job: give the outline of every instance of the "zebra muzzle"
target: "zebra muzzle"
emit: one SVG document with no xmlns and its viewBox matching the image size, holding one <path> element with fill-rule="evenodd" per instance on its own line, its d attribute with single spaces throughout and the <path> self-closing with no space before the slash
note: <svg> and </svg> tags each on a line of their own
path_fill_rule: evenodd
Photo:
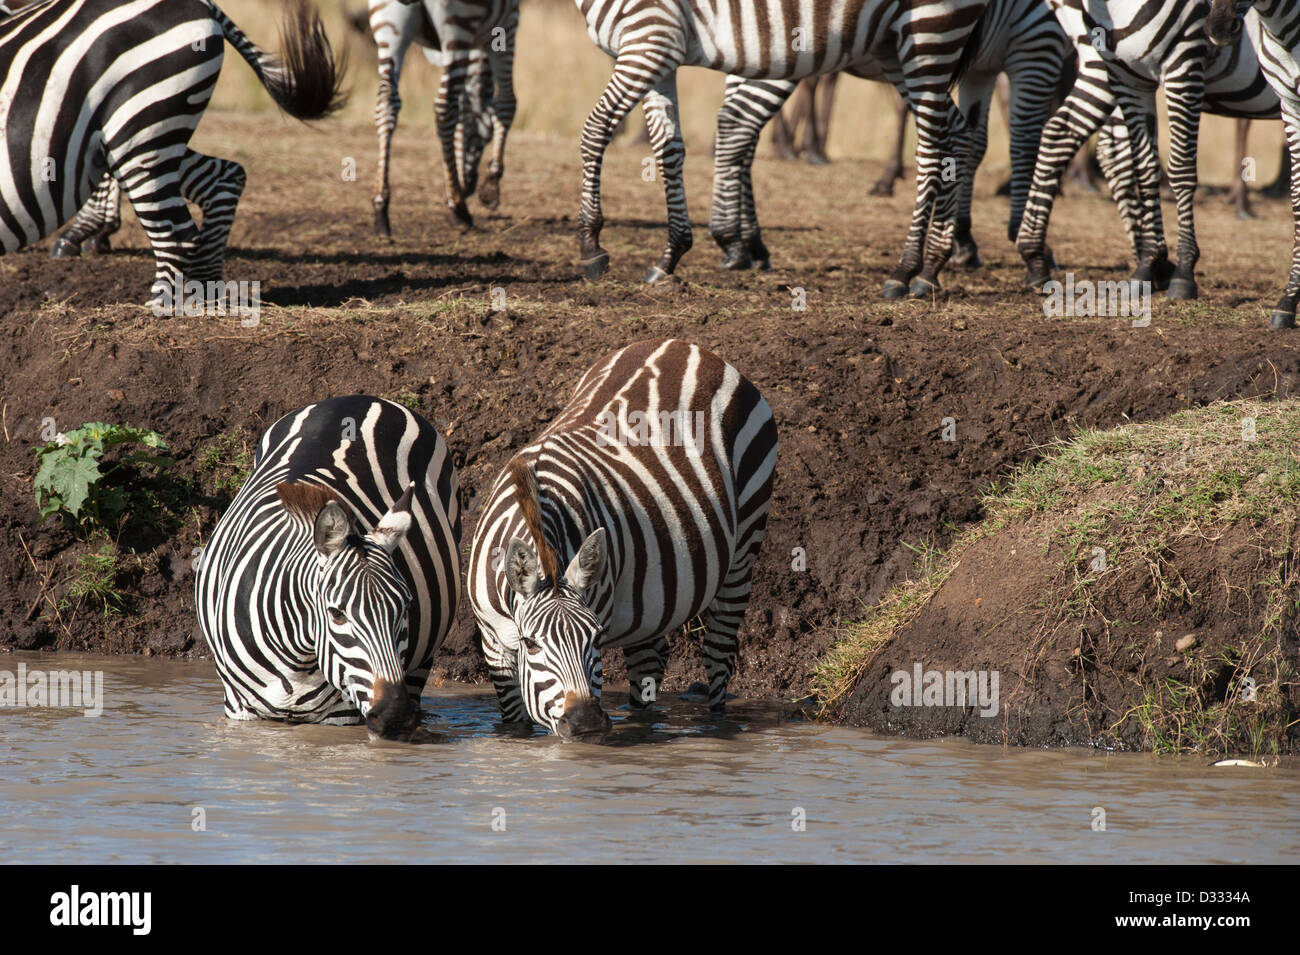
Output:
<svg viewBox="0 0 1300 955">
<path fill-rule="evenodd" d="M 411 729 L 419 710 L 412 704 L 404 684 L 394 684 L 379 678 L 374 684 L 371 705 L 364 719 L 369 730 L 384 738 L 390 738 L 398 736 Z"/>
<path fill-rule="evenodd" d="M 556 723 L 556 730 L 562 739 L 595 742 L 600 740 L 607 734 L 610 727 L 610 721 L 597 699 L 589 696 L 581 697 L 571 692 L 566 695 L 564 711 Z"/>
</svg>

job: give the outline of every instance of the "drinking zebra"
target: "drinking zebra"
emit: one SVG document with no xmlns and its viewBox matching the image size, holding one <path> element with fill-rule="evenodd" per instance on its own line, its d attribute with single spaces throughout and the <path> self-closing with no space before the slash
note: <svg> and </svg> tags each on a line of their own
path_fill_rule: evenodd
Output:
<svg viewBox="0 0 1300 955">
<path fill-rule="evenodd" d="M 956 211 L 955 186 L 944 178 L 942 159 L 964 156 L 964 133 L 947 89 L 960 70 L 987 0 L 762 0 L 750 4 L 680 4 L 671 0 L 576 0 L 594 42 L 615 59 L 613 74 L 582 133 L 583 184 L 579 226 L 581 261 L 588 279 L 599 278 L 608 268 L 609 255 L 598 243 L 603 224 L 599 178 L 605 150 L 619 122 L 643 98 L 647 127 L 667 199 L 668 247 L 644 277 L 647 282 L 667 281 L 693 241 L 682 180 L 684 148 L 677 118 L 676 70 L 682 66 L 700 66 L 753 79 L 795 80 L 843 69 L 867 58 L 894 57 L 917 121 L 917 200 L 904 251 L 882 293 L 887 297 L 932 294 L 938 287 L 938 274 L 950 254 Z"/>
<path fill-rule="evenodd" d="M 322 23 L 306 0 L 299 0 L 286 19 L 284 59 L 262 52 L 209 0 L 42 0 L 0 22 L 0 104 L 6 104 L 0 153 L 0 251 L 14 251 L 53 233 L 85 204 L 107 175 L 121 184 L 150 240 L 157 261 L 151 301 L 164 307 L 177 302 L 186 279 L 206 283 L 221 279 L 225 246 L 246 175 L 238 162 L 199 154 L 187 145 L 212 94 L 223 59 L 223 39 L 233 44 L 280 107 L 300 120 L 324 117 L 340 106 L 339 77 Z M 193 222 L 186 199 L 202 210 L 203 228 Z M 40 95 L 13 96 L 17 88 L 41 91 Z"/>
<path fill-rule="evenodd" d="M 753 384 L 715 354 L 676 339 L 638 342 L 603 358 L 582 378 L 571 401 L 537 441 L 516 454 L 496 482 L 476 528 L 470 556 L 469 597 L 505 722 L 535 722 L 568 739 L 603 735 L 608 722 L 600 705 L 603 651 L 617 646 L 625 650 L 632 707 L 645 707 L 655 699 L 667 656 L 667 634 L 702 613 L 710 710 L 722 711 L 737 655 L 737 630 L 746 609 L 769 507 L 777 452 L 777 433 L 770 409 Z"/>
<path fill-rule="evenodd" d="M 398 81 L 409 44 L 417 42 L 430 62 L 441 66 L 441 81 L 435 109 L 444 162 L 446 205 L 455 219 L 469 226 L 474 222 L 465 201 L 478 189 L 481 202 L 489 209 L 497 208 L 506 139 L 515 114 L 516 102 L 513 86 L 513 67 L 519 0 L 369 0 L 370 28 L 378 49 L 380 82 L 375 117 L 380 150 L 374 200 L 374 231 L 389 236 L 389 168 L 391 141 L 401 104 Z M 492 141 L 488 172 L 481 185 L 477 183 L 479 161 L 487 138 Z"/>
<path fill-rule="evenodd" d="M 1132 234 L 1137 262 L 1132 278 L 1168 292 L 1171 298 L 1195 298 L 1198 293 L 1194 272 L 1200 254 L 1195 235 L 1193 202 L 1197 184 L 1196 163 L 1199 116 L 1206 109 L 1232 116 L 1262 119 L 1278 115 L 1276 95 L 1269 92 L 1249 54 L 1244 50 L 1233 56 L 1211 57 L 1205 29 L 1209 0 L 1155 6 L 1140 0 L 1110 0 L 1081 7 L 1079 0 L 1048 0 L 1067 34 L 1074 39 L 1080 59 L 1076 85 L 1044 129 L 1025 212 L 1016 242 L 1027 267 L 1026 285 L 1041 289 L 1051 277 L 1046 246 L 1047 223 L 1062 171 L 1082 143 L 1118 112 L 1123 125 L 1112 124 L 1099 148 L 1099 158 L 1111 171 L 1121 215 Z M 1170 143 L 1169 178 L 1179 208 L 1178 264 L 1169 261 L 1160 210 L 1160 162 L 1155 143 L 1154 91 L 1163 84 L 1169 109 Z"/>
<path fill-rule="evenodd" d="M 1253 5 L 1229 0 L 1214 0 L 1207 22 L 1207 34 L 1216 45 L 1225 46 L 1233 44 L 1236 37 L 1249 35 L 1256 45 L 1259 65 L 1271 88 L 1278 96 L 1291 162 L 1290 192 L 1294 223 L 1292 260 L 1289 281 L 1271 315 L 1271 328 L 1294 328 L 1297 304 L 1300 299 L 1300 7 L 1287 0 L 1257 0 Z M 1250 7 L 1245 17 L 1245 30 L 1240 10 Z"/>
<path fill-rule="evenodd" d="M 1069 52 L 1068 40 L 1051 11 L 1041 0 L 990 0 L 980 24 L 977 45 L 957 84 L 960 112 L 970 135 L 969 152 L 960 174 L 953 263 L 978 265 L 978 249 L 971 235 L 971 204 L 974 175 L 986 149 L 988 113 L 998 74 L 1006 71 L 1010 80 L 1010 117 L 1012 170 L 1009 239 L 1016 237 L 1034 165 L 1040 135 Z M 714 187 L 710 233 L 724 251 L 724 268 L 769 267 L 768 253 L 761 237 L 753 196 L 752 163 L 762 128 L 798 86 L 791 80 L 762 80 L 733 76 L 728 79 L 717 122 Z M 880 60 L 865 55 L 846 70 L 855 76 L 894 83 L 902 97 L 908 96 L 894 50 L 888 50 Z"/>
<path fill-rule="evenodd" d="M 196 577 L 196 609 L 223 684 L 227 717 L 365 725 L 378 734 L 390 737 L 410 728 L 418 718 L 419 698 L 435 653 L 451 626 L 459 594 L 460 507 L 458 477 L 446 444 L 431 424 L 395 402 L 355 394 L 312 404 L 281 417 L 260 439 L 253 469 L 202 552 Z"/>
</svg>

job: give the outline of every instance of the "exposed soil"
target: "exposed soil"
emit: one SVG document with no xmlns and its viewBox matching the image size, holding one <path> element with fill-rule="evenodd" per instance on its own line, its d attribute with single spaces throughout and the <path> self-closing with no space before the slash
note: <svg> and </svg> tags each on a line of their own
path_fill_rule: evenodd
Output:
<svg viewBox="0 0 1300 955">
<path fill-rule="evenodd" d="M 372 155 L 372 131 L 362 124 L 318 130 L 212 112 L 204 121 L 196 148 L 244 161 L 250 177 L 235 226 L 225 277 L 261 281 L 264 306 L 256 328 L 225 317 L 155 319 L 143 305 L 153 270 L 142 234 L 132 219 L 111 256 L 51 262 L 47 242 L 0 261 L 0 646 L 205 655 L 193 614 L 189 557 L 230 499 L 232 466 L 211 463 L 216 449 L 247 448 L 283 412 L 332 394 L 365 392 L 415 401 L 455 449 L 467 506 L 466 551 L 481 500 L 504 461 L 562 407 L 583 371 L 604 352 L 639 338 L 677 336 L 709 346 L 752 378 L 773 408 L 780 434 L 777 488 L 732 690 L 742 695 L 792 698 L 806 693 L 808 668 L 832 641 L 837 623 L 857 616 L 911 568 L 918 542 L 947 543 L 954 530 L 980 517 L 979 492 L 1074 428 L 1149 419 L 1221 397 L 1295 394 L 1300 383 L 1300 333 L 1268 332 L 1266 311 L 1281 287 L 1290 254 L 1289 209 L 1260 201 L 1261 221 L 1239 224 L 1217 197 L 1200 205 L 1202 302 L 1156 304 L 1152 326 L 1135 329 L 1127 319 L 1045 318 L 1038 298 L 1019 290 L 1022 266 L 1003 236 L 1007 201 L 992 198 L 1001 170 L 982 172 L 974 211 L 986 267 L 978 273 L 950 273 L 938 302 L 884 303 L 875 297 L 905 233 L 912 193 L 868 199 L 874 164 L 842 162 L 823 169 L 760 160 L 755 177 L 775 269 L 767 273 L 722 273 L 707 233 L 709 160 L 696 148 L 686 166 L 698 244 L 681 266 L 682 289 L 649 289 L 637 281 L 664 241 L 662 189 L 642 180 L 639 148 L 614 148 L 605 166 L 606 244 L 614 259 L 611 276 L 596 285 L 581 281 L 573 235 L 579 185 L 576 144 L 516 137 L 511 143 L 501 209 L 464 234 L 445 223 L 432 143 L 398 137 L 394 163 L 393 241 L 370 236 L 369 167 L 362 162 L 357 182 L 339 178 L 348 157 Z M 159 487 L 159 510 L 130 522 L 119 541 L 118 612 L 51 608 L 66 595 L 81 556 L 99 546 L 37 516 L 32 497 L 33 451 L 46 416 L 63 432 L 95 419 L 151 427 L 165 435 L 178 462 Z M 1062 266 L 1097 280 L 1123 278 L 1127 252 L 1117 216 L 1105 198 L 1072 195 L 1059 204 L 1051 241 Z M 437 663 L 445 679 L 477 680 L 484 672 L 465 608 Z M 980 621 L 956 591 L 921 639 L 942 663 L 946 632 L 977 632 Z M 1065 698 L 1020 714 L 1015 741 L 1068 741 L 1054 730 Z M 676 638 L 667 689 L 682 689 L 704 672 L 685 633 Z M 988 654 L 1015 659 L 1011 630 Z M 1031 581 L 1032 568 L 1016 566 L 1001 579 Z M 792 286 L 806 291 L 807 309 L 792 309 Z M 492 310 L 494 286 L 505 290 L 505 311 Z M 947 417 L 955 419 L 956 441 L 941 440 Z"/>
</svg>

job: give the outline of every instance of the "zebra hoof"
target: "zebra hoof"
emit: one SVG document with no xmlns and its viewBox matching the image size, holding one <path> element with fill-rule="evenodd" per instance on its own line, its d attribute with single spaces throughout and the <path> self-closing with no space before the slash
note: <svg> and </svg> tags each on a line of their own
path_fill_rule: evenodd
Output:
<svg viewBox="0 0 1300 955">
<path fill-rule="evenodd" d="M 497 209 L 499 205 L 499 185 L 498 181 L 491 178 L 484 180 L 478 193 L 479 199 L 484 208 L 493 211 Z"/>
<path fill-rule="evenodd" d="M 652 265 L 647 271 L 643 280 L 648 285 L 658 287 L 678 287 L 682 285 L 681 280 L 676 276 L 670 273 L 666 272 L 657 265 Z"/>
<path fill-rule="evenodd" d="M 474 220 L 466 204 L 463 200 L 454 204 L 449 204 L 448 209 L 453 223 L 466 230 L 474 228 Z"/>
<path fill-rule="evenodd" d="M 387 238 L 391 236 L 391 229 L 387 210 L 377 208 L 374 213 L 373 224 L 373 231 L 376 236 Z"/>
<path fill-rule="evenodd" d="M 598 280 L 604 275 L 608 268 L 609 264 L 609 254 L 603 251 L 589 259 L 583 259 L 582 264 L 585 278 L 592 281 Z"/>
<path fill-rule="evenodd" d="M 908 290 L 909 297 L 914 298 L 922 298 L 926 299 L 933 298 L 940 290 L 939 285 L 917 275 L 912 281 Z"/>
<path fill-rule="evenodd" d="M 1173 278 L 1169 283 L 1166 297 L 1176 300 L 1195 300 L 1198 296 L 1198 289 L 1194 280 L 1179 278 Z"/>
<path fill-rule="evenodd" d="M 742 271 L 750 269 L 754 263 L 747 249 L 742 245 L 738 243 L 724 249 L 723 257 L 721 263 L 721 268 L 725 270 Z"/>
<path fill-rule="evenodd" d="M 61 258 L 78 257 L 81 253 L 80 245 L 62 237 L 58 237 L 55 241 L 51 249 L 50 258 Z"/>
<path fill-rule="evenodd" d="M 771 265 L 770 258 L 764 257 L 762 258 L 754 258 L 752 265 L 752 269 L 756 271 L 770 271 L 772 267 Z"/>
<path fill-rule="evenodd" d="M 950 259 L 950 263 L 954 266 L 970 270 L 976 270 L 983 267 L 983 261 L 974 242 L 963 244 L 956 247 Z"/>
<path fill-rule="evenodd" d="M 1296 327 L 1296 317 L 1294 312 L 1289 312 L 1279 309 L 1274 309 L 1271 314 L 1270 329 L 1290 329 Z"/>
<path fill-rule="evenodd" d="M 1047 248 L 1045 251 L 1046 266 L 1049 271 L 1057 270 L 1059 266 L 1051 249 Z"/>
<path fill-rule="evenodd" d="M 92 254 L 103 255 L 110 253 L 112 249 L 111 241 L 108 235 L 96 235 L 87 241 L 85 245 Z"/>
<path fill-rule="evenodd" d="M 900 299 L 904 297 L 908 294 L 908 285 L 899 280 L 890 278 L 886 281 L 881 289 L 880 296 L 885 299 L 890 300 Z"/>
</svg>

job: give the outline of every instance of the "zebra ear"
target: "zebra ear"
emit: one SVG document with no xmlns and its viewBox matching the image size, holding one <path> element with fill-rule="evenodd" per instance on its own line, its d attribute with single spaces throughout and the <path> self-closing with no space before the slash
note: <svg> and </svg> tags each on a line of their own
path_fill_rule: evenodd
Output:
<svg viewBox="0 0 1300 955">
<path fill-rule="evenodd" d="M 532 547 L 522 540 L 515 539 L 510 542 L 505 559 L 505 571 L 508 584 L 517 593 L 525 598 L 531 596 L 538 588 L 541 578 L 538 558 Z"/>
<path fill-rule="evenodd" d="M 325 557 L 333 556 L 341 549 L 350 530 L 350 522 L 344 509 L 336 502 L 332 500 L 325 504 L 317 514 L 313 528 L 313 541 L 318 553 Z"/>
<path fill-rule="evenodd" d="M 412 519 L 410 509 L 415 484 L 413 481 L 378 523 L 370 536 L 374 539 L 390 554 L 394 552 L 411 527 Z"/>
<path fill-rule="evenodd" d="M 603 570 L 607 554 L 607 536 L 604 527 L 598 529 L 586 538 L 579 552 L 572 560 L 565 573 L 565 581 L 570 588 L 582 592 Z"/>
</svg>

